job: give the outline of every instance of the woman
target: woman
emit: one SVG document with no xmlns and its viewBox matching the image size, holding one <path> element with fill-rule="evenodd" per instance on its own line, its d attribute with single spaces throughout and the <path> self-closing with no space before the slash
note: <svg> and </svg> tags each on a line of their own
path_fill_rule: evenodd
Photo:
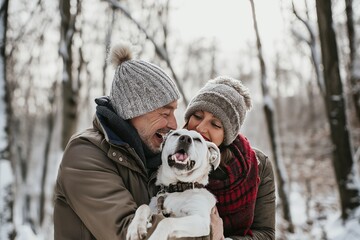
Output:
<svg viewBox="0 0 360 240">
<path fill-rule="evenodd" d="M 220 216 L 223 220 L 224 236 L 233 239 L 275 239 L 275 191 L 274 176 L 270 160 L 261 152 L 252 148 L 248 140 L 238 132 L 244 121 L 247 112 L 251 107 L 251 99 L 247 88 L 238 80 L 222 76 L 209 81 L 190 102 L 185 113 L 186 128 L 200 133 L 206 140 L 214 142 L 221 149 L 221 165 L 211 173 L 207 187 L 218 199 L 217 208 Z M 216 228 L 212 231 L 221 231 Z"/>
</svg>

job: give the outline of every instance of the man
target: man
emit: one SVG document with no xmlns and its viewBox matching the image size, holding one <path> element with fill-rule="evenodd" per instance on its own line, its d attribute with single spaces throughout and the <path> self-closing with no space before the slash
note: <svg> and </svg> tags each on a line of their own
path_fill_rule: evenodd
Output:
<svg viewBox="0 0 360 240">
<path fill-rule="evenodd" d="M 102 97 L 95 100 L 97 105 L 92 127 L 79 134 L 72 136 L 65 150 L 59 170 L 56 184 L 54 214 L 55 240 L 110 239 L 125 239 L 127 228 L 131 221 L 138 206 L 149 203 L 151 198 L 155 193 L 155 180 L 156 170 L 161 163 L 160 154 L 163 137 L 169 130 L 178 128 L 174 114 L 180 94 L 174 83 L 166 73 L 158 67 L 145 61 L 132 59 L 130 48 L 123 45 L 118 45 L 111 50 L 110 57 L 116 69 L 109 97 Z M 154 222 L 160 220 L 161 216 L 154 216 Z"/>
</svg>

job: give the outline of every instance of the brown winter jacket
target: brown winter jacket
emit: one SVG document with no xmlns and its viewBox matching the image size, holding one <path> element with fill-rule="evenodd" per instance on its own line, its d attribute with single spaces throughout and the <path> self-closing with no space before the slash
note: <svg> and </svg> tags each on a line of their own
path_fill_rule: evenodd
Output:
<svg viewBox="0 0 360 240">
<path fill-rule="evenodd" d="M 107 132 L 96 115 L 92 127 L 79 134 L 73 136 L 66 147 L 59 170 L 55 188 L 54 217 L 54 240 L 91 240 L 95 239 L 102 240 L 125 240 L 127 228 L 131 221 L 138 206 L 149 203 L 152 196 L 156 195 L 155 182 L 156 172 L 148 176 L 146 168 L 134 149 L 125 143 L 119 144 L 110 144 Z M 160 220 L 165 218 L 161 215 L 154 215 L 152 221 L 152 228 L 148 229 L 150 235 Z M 184 238 L 184 240 L 203 239 L 209 239 L 209 237 L 201 237 L 197 238 Z"/>
<path fill-rule="evenodd" d="M 58 174 L 55 191 L 54 221 L 55 231 L 54 236 L 56 240 L 84 240 L 93 239 L 106 240 L 125 239 L 127 227 L 131 221 L 136 208 L 142 204 L 148 204 L 155 191 L 155 173 L 149 177 L 142 161 L 131 147 L 127 144 L 115 145 L 109 143 L 102 126 L 96 116 L 92 127 L 80 134 L 73 136 L 65 150 Z"/>
</svg>

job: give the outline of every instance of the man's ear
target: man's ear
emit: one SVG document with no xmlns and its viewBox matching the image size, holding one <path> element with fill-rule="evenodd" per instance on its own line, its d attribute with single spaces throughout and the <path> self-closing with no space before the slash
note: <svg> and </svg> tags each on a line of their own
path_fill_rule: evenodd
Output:
<svg viewBox="0 0 360 240">
<path fill-rule="evenodd" d="M 215 169 L 219 166 L 221 157 L 219 148 L 212 142 L 206 141 L 208 149 L 208 156 L 210 164 L 214 167 L 212 168 Z"/>
</svg>

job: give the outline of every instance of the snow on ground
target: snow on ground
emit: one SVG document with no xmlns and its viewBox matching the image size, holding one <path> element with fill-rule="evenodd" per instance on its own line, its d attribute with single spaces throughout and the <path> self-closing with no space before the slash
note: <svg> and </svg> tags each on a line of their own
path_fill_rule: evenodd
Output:
<svg viewBox="0 0 360 240">
<path fill-rule="evenodd" d="M 35 235 L 30 226 L 26 225 L 23 225 L 18 228 L 19 229 L 18 234 L 16 238 L 16 240 L 43 240 L 44 238 L 40 236 Z"/>
<path fill-rule="evenodd" d="M 11 169 L 10 162 L 5 160 L 0 160 L 0 196 L 4 196 L 2 191 L 4 190 L 3 188 L 10 184 L 13 180 L 12 172 Z M 1 199 L 0 198 L 0 207 L 2 203 Z"/>
<path fill-rule="evenodd" d="M 332 240 L 359 240 L 360 238 L 360 207 L 354 211 L 353 217 L 352 215 L 345 223 L 340 219 L 340 215 L 334 215 L 333 218 L 329 219 L 329 220 L 326 226 L 326 230 L 328 233 L 328 238 Z"/>
</svg>

